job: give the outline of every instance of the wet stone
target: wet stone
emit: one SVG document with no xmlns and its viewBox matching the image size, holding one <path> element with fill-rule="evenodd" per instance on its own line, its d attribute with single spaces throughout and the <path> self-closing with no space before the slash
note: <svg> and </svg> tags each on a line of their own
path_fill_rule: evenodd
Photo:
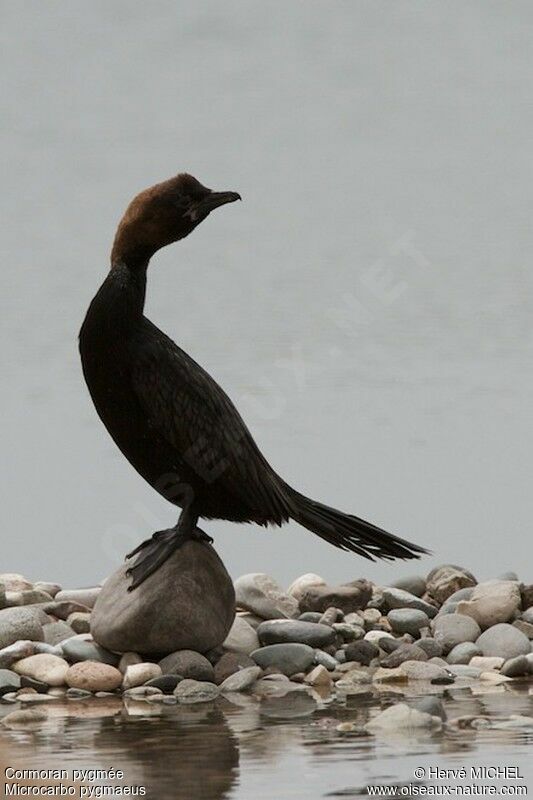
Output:
<svg viewBox="0 0 533 800">
<path fill-rule="evenodd" d="M 286 644 L 276 644 L 270 645 L 260 648 L 252 653 L 251 657 L 258 665 L 264 669 L 271 666 L 277 667 L 284 675 L 289 676 L 298 672 L 305 672 L 313 662 L 315 657 L 315 651 L 308 645 L 296 643 L 288 643 Z"/>
<path fill-rule="evenodd" d="M 188 704 L 193 704 L 212 701 L 218 697 L 220 691 L 218 686 L 211 682 L 199 681 L 191 679 L 185 679 L 179 683 L 174 692 L 174 694 L 179 703 Z"/>
<path fill-rule="evenodd" d="M 186 679 L 192 679 L 203 682 L 214 682 L 214 668 L 205 656 L 192 650 L 182 650 L 171 654 L 162 659 L 159 664 L 163 674 L 178 674 L 182 676 Z"/>
<path fill-rule="evenodd" d="M 530 674 L 530 665 L 528 659 L 525 655 L 519 655 L 505 661 L 501 669 L 501 674 L 505 676 L 513 678 L 518 677 L 525 676 Z"/>
<path fill-rule="evenodd" d="M 325 647 L 335 641 L 335 632 L 331 627 L 321 624 L 295 620 L 270 620 L 262 623 L 257 630 L 258 637 L 262 645 L 285 643 L 293 643 L 305 644 L 311 647 Z"/>
</svg>

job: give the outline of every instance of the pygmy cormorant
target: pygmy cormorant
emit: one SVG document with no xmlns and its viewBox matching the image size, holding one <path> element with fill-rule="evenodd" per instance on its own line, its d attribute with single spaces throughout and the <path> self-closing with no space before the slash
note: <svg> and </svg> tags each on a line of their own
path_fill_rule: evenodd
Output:
<svg viewBox="0 0 533 800">
<path fill-rule="evenodd" d="M 111 254 L 111 270 L 91 303 L 81 329 L 79 342 L 84 376 L 98 414 L 122 453 L 153 488 L 182 510 L 175 527 L 157 532 L 132 552 L 138 556 L 130 569 L 132 590 L 156 570 L 187 538 L 212 540 L 196 526 L 199 518 L 227 520 L 279 526 L 292 519 L 335 546 L 371 559 L 411 559 L 427 551 L 423 548 L 397 537 L 365 521 L 308 498 L 291 488 L 273 469 L 262 454 L 233 403 L 211 376 L 144 316 L 147 266 L 154 253 L 164 246 L 188 236 L 215 208 L 241 199 L 235 191 L 213 192 L 189 174 L 181 174 L 141 192 L 129 205 L 118 227 Z"/>
</svg>

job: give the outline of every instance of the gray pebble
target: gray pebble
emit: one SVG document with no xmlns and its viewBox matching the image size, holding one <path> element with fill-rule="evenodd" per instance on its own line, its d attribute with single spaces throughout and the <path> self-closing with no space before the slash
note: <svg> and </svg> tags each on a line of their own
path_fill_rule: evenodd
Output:
<svg viewBox="0 0 533 800">
<path fill-rule="evenodd" d="M 468 664 L 473 657 L 481 655 L 481 651 L 474 642 L 462 642 L 453 647 L 446 657 L 449 664 Z"/>
<path fill-rule="evenodd" d="M 386 615 L 394 632 L 402 634 L 407 633 L 417 636 L 421 628 L 429 626 L 429 619 L 426 613 L 418 609 L 403 609 L 393 609 Z"/>
</svg>

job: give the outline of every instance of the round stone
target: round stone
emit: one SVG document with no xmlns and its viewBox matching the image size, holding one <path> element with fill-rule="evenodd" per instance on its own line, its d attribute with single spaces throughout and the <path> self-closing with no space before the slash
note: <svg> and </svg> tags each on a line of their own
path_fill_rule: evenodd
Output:
<svg viewBox="0 0 533 800">
<path fill-rule="evenodd" d="M 162 673 L 161 667 L 157 664 L 149 662 L 134 664 L 127 667 L 123 680 L 123 688 L 126 689 L 141 686 L 154 678 L 160 677 Z"/>
<path fill-rule="evenodd" d="M 268 575 L 261 573 L 251 573 L 240 577 L 234 582 L 236 602 L 238 607 L 249 611 L 264 619 L 292 618 L 299 614 L 298 601 L 292 596 L 284 592 L 282 588 Z"/>
<path fill-rule="evenodd" d="M 493 580 L 478 584 L 473 591 L 470 599 L 458 601 L 457 613 L 469 615 L 477 621 L 482 631 L 498 623 L 506 622 L 513 619 L 521 604 L 521 597 L 518 583 L 513 581 Z"/>
<path fill-rule="evenodd" d="M 429 618 L 433 618 L 437 613 L 439 609 L 415 595 L 402 589 L 393 587 L 386 587 L 382 590 L 385 603 L 389 609 L 398 609 L 409 608 L 424 611 Z"/>
<path fill-rule="evenodd" d="M 403 642 L 388 655 L 380 660 L 381 667 L 394 668 L 406 661 L 425 661 L 429 658 L 427 654 L 418 644 L 412 644 Z"/>
<path fill-rule="evenodd" d="M 258 666 L 253 666 L 242 669 L 226 678 L 220 686 L 220 692 L 235 692 L 244 691 L 250 687 L 258 679 L 262 672 L 261 668 Z"/>
<path fill-rule="evenodd" d="M 499 623 L 484 631 L 476 640 L 476 644 L 479 648 L 484 656 L 498 656 L 508 659 L 521 655 L 525 655 L 531 652 L 531 645 L 529 640 L 523 633 L 513 626 L 507 623 Z"/>
<path fill-rule="evenodd" d="M 13 670 L 19 674 L 29 677 L 47 684 L 53 687 L 62 686 L 65 682 L 65 678 L 69 667 L 67 662 L 58 656 L 46 654 L 37 654 L 23 659 L 17 662 L 13 665 Z"/>
<path fill-rule="evenodd" d="M 449 664 L 469 664 L 472 658 L 481 655 L 481 651 L 474 642 L 462 642 L 453 647 L 446 657 Z"/>
<path fill-rule="evenodd" d="M 212 665 L 205 656 L 197 652 L 190 650 L 181 650 L 167 656 L 159 662 L 159 666 L 163 674 L 175 674 L 180 675 L 184 678 L 205 682 L 214 682 L 214 669 Z"/>
<path fill-rule="evenodd" d="M 379 647 L 371 642 L 364 640 L 360 640 L 347 645 L 345 649 L 346 659 L 348 661 L 353 661 L 366 666 L 375 658 L 379 656 Z"/>
<path fill-rule="evenodd" d="M 198 681 L 191 679 L 185 679 L 179 683 L 173 693 L 180 703 L 187 704 L 192 704 L 213 701 L 219 694 L 219 687 L 215 684 L 210 682 Z"/>
<path fill-rule="evenodd" d="M 288 643 L 286 644 L 276 644 L 265 646 L 251 653 L 251 658 L 263 669 L 273 666 L 278 668 L 284 675 L 289 676 L 299 672 L 306 672 L 308 668 L 314 662 L 315 650 L 306 644 Z"/>
<path fill-rule="evenodd" d="M 163 654 L 185 649 L 205 652 L 220 645 L 227 636 L 234 619 L 235 596 L 231 579 L 213 547 L 202 542 L 189 540 L 178 549 L 151 575 L 138 587 L 130 593 L 131 579 L 126 573 L 131 561 L 120 567 L 106 582 L 96 601 L 91 620 L 91 630 L 95 641 L 110 650 L 118 652 L 134 651 L 143 654 Z"/>
<path fill-rule="evenodd" d="M 7 608 L 0 610 L 0 649 L 5 648 L 20 640 L 43 641 L 42 614 L 36 609 L 21 607 Z"/>
<path fill-rule="evenodd" d="M 408 633 L 414 636 L 418 636 L 420 629 L 424 628 L 429 626 L 429 619 L 426 613 L 418 609 L 413 609 L 400 608 L 389 611 L 387 617 L 394 632 L 402 634 Z"/>
<path fill-rule="evenodd" d="M 435 639 L 442 647 L 444 655 L 451 651 L 456 645 L 466 641 L 473 642 L 480 636 L 480 630 L 479 626 L 475 620 L 468 616 L 454 613 L 452 614 L 440 614 L 432 621 L 433 635 Z"/>
<path fill-rule="evenodd" d="M 288 589 L 286 593 L 292 596 L 298 601 L 299 601 L 306 590 L 311 587 L 316 586 L 325 586 L 326 584 L 325 580 L 317 574 L 311 573 L 307 573 L 294 580 Z"/>
<path fill-rule="evenodd" d="M 336 637 L 335 631 L 327 625 L 317 623 L 294 620 L 270 620 L 262 623 L 257 630 L 258 637 L 262 645 L 294 642 L 320 648 L 325 647 L 332 643 Z"/>
<path fill-rule="evenodd" d="M 501 668 L 501 674 L 512 678 L 530 675 L 530 665 L 526 655 L 520 655 L 506 661 Z"/>
<path fill-rule="evenodd" d="M 109 665 L 98 662 L 86 661 L 88 662 L 80 662 L 68 668 L 66 675 L 65 681 L 69 687 L 88 690 L 92 692 L 101 691 L 113 692 L 121 686 L 123 677 L 119 670 Z"/>
</svg>

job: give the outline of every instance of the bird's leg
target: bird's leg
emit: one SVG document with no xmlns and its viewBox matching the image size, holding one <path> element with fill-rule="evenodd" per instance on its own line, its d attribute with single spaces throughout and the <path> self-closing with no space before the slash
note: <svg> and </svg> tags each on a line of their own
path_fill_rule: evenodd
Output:
<svg viewBox="0 0 533 800">
<path fill-rule="evenodd" d="M 204 532 L 196 528 L 198 516 L 190 507 L 185 507 L 181 513 L 176 525 L 172 528 L 155 532 L 151 539 L 145 541 L 127 556 L 128 559 L 134 555 L 139 554 L 133 565 L 127 569 L 126 574 L 133 578 L 129 591 L 133 590 L 152 574 L 180 547 L 189 539 L 195 539 L 201 541 L 213 541 Z"/>
</svg>

